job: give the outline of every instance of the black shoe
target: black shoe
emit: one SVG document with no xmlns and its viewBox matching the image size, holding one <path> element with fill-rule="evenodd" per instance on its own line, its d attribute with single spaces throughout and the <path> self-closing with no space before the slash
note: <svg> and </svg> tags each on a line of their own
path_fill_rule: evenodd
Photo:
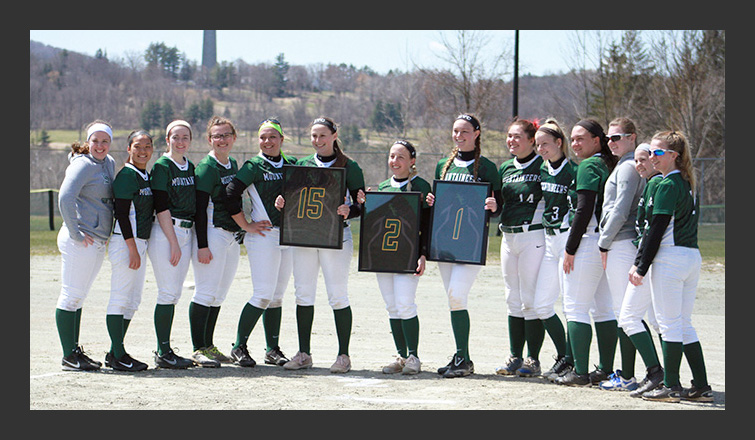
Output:
<svg viewBox="0 0 755 440">
<path fill-rule="evenodd" d="M 649 368 L 647 371 L 646 377 L 639 383 L 638 388 L 629 393 L 630 397 L 641 397 L 645 393 L 654 390 L 663 384 L 664 374 L 662 367 L 659 365 Z"/>
<path fill-rule="evenodd" d="M 160 356 L 156 351 L 155 354 L 155 362 L 156 366 L 160 368 L 177 369 L 185 369 L 193 366 L 195 364 L 192 360 L 176 355 L 174 351 L 172 350 Z"/>
<path fill-rule="evenodd" d="M 86 352 L 85 352 L 81 346 L 77 346 L 75 350 L 79 352 L 80 356 L 81 356 L 89 363 L 97 366 L 98 368 L 102 366 L 102 363 L 98 361 L 94 360 L 87 356 Z"/>
<path fill-rule="evenodd" d="M 437 373 L 441 375 L 442 375 L 451 367 L 456 356 L 455 353 L 452 357 L 451 361 L 446 365 L 442 367 L 438 368 Z"/>
<path fill-rule="evenodd" d="M 289 360 L 283 353 L 280 348 L 281 347 L 276 346 L 266 352 L 264 360 L 265 364 L 281 366 L 288 362 Z"/>
<path fill-rule="evenodd" d="M 472 361 L 460 356 L 455 355 L 448 367 L 443 373 L 443 377 L 448 378 L 463 377 L 468 376 L 474 373 L 474 366 Z"/>
<path fill-rule="evenodd" d="M 680 396 L 682 400 L 694 402 L 713 402 L 713 394 L 712 389 L 709 384 L 702 387 L 696 387 L 693 382 L 690 388 L 684 388 Z"/>
<path fill-rule="evenodd" d="M 62 358 L 61 364 L 63 370 L 70 371 L 95 371 L 100 369 L 101 363 L 91 360 L 89 357 L 85 356 L 79 346 L 68 355 Z"/>
<path fill-rule="evenodd" d="M 149 366 L 147 364 L 134 359 L 126 352 L 121 358 L 116 359 L 112 353 L 107 353 L 105 360 L 105 364 L 115 370 L 120 371 L 133 372 L 146 370 Z"/>
<path fill-rule="evenodd" d="M 596 369 L 589 373 L 590 385 L 597 385 L 604 381 L 609 379 L 609 376 L 614 372 L 606 372 L 596 366 Z"/>
<path fill-rule="evenodd" d="M 572 371 L 574 367 L 571 363 L 566 360 L 566 358 L 562 358 L 561 360 L 557 361 L 557 363 L 553 368 L 554 371 L 546 377 L 551 382 L 555 382 L 558 378 L 562 377 L 570 371 Z"/>
<path fill-rule="evenodd" d="M 680 385 L 669 387 L 663 385 L 653 390 L 647 392 L 642 395 L 643 400 L 665 402 L 669 402 L 673 403 L 680 402 L 683 389 Z"/>
<path fill-rule="evenodd" d="M 256 365 L 256 361 L 251 357 L 249 353 L 246 344 L 241 346 L 233 348 L 230 353 L 230 357 L 234 363 L 242 367 L 253 367 Z"/>
<path fill-rule="evenodd" d="M 562 376 L 558 377 L 555 381 L 556 384 L 570 386 L 591 386 L 590 378 L 588 374 L 577 374 L 574 369 L 570 369 L 569 371 Z"/>
</svg>

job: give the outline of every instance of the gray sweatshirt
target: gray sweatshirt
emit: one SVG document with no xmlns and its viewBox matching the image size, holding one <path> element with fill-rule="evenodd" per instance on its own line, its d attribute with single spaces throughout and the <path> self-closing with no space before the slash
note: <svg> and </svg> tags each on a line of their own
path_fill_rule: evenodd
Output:
<svg viewBox="0 0 755 440">
<path fill-rule="evenodd" d="M 635 168 L 633 150 L 620 158 L 616 166 L 608 178 L 605 185 L 600 225 L 598 245 L 601 249 L 610 250 L 613 241 L 636 238 L 635 222 L 639 200 L 645 185 L 645 180 L 640 177 Z"/>
<path fill-rule="evenodd" d="M 84 233 L 102 241 L 107 241 L 111 233 L 113 222 L 113 197 L 112 184 L 115 174 L 115 161 L 109 154 L 104 160 L 98 161 L 89 154 L 69 154 L 69 165 L 66 170 L 64 179 L 61 185 L 59 196 L 59 208 L 64 222 L 63 227 L 67 227 L 70 235 L 75 241 L 84 241 Z"/>
</svg>

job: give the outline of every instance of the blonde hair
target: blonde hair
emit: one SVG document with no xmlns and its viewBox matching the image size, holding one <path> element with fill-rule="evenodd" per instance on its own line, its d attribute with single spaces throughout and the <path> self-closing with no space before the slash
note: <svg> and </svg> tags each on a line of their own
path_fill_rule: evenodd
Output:
<svg viewBox="0 0 755 440">
<path fill-rule="evenodd" d="M 694 169 L 692 162 L 691 153 L 687 139 L 682 132 L 673 130 L 655 133 L 652 140 L 657 140 L 663 143 L 666 147 L 666 149 L 674 151 L 678 153 L 675 163 L 676 168 L 679 170 L 683 178 L 689 182 L 694 191 L 696 181 L 694 173 Z"/>
<path fill-rule="evenodd" d="M 631 119 L 624 117 L 617 117 L 611 121 L 608 125 L 609 127 L 614 126 L 618 127 L 623 133 L 630 134 L 635 134 L 634 146 L 637 147 L 639 144 L 637 131 L 635 123 Z"/>
<path fill-rule="evenodd" d="M 561 145 L 560 149 L 563 154 L 567 159 L 571 159 L 571 151 L 568 142 L 568 138 L 558 122 L 555 118 L 549 117 L 542 123 L 536 131 L 541 132 L 548 134 L 556 139 L 561 139 Z"/>
</svg>

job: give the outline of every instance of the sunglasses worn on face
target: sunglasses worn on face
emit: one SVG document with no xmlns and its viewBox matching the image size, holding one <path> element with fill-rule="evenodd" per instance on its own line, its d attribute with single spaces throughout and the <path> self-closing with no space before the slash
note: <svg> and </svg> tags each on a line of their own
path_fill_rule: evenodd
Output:
<svg viewBox="0 0 755 440">
<path fill-rule="evenodd" d="M 622 136 L 623 137 L 627 137 L 631 135 L 632 134 L 622 133 L 621 134 L 617 134 L 609 135 L 606 137 L 611 141 L 616 142 L 620 140 Z"/>
<path fill-rule="evenodd" d="M 652 150 L 652 154 L 655 156 L 662 156 L 666 154 L 666 153 L 670 153 L 674 152 L 673 150 L 663 149 L 659 149 L 661 148 Z"/>
</svg>

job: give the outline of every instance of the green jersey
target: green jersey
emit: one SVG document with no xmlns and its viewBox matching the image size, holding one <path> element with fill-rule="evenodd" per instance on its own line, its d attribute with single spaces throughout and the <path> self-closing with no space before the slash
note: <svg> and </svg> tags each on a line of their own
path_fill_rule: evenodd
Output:
<svg viewBox="0 0 755 440">
<path fill-rule="evenodd" d="M 649 222 L 646 213 L 648 204 L 655 192 L 656 187 L 663 177 L 661 174 L 657 174 L 651 177 L 648 181 L 639 200 L 636 218 L 635 227 L 637 234 L 637 238 L 633 242 L 637 247 L 642 237 L 649 227 Z"/>
<path fill-rule="evenodd" d="M 193 221 L 196 207 L 195 179 L 194 167 L 193 163 L 186 159 L 186 163 L 181 167 L 167 155 L 163 155 L 156 160 L 150 175 L 150 184 L 153 191 L 157 190 L 166 191 L 169 197 L 169 209 L 172 217 Z"/>
<path fill-rule="evenodd" d="M 541 156 L 535 155 L 532 159 L 522 164 L 515 158 L 505 161 L 498 170 L 501 182 L 501 190 L 503 201 L 503 207 L 501 213 L 500 224 L 504 226 L 516 226 L 542 224 L 544 205 L 542 201 L 541 179 L 540 170 L 543 160 Z"/>
<path fill-rule="evenodd" d="M 116 199 L 130 200 L 131 204 L 129 212 L 129 219 L 133 236 L 142 239 L 149 239 L 152 226 L 154 213 L 152 192 L 148 173 L 138 169 L 130 163 L 126 163 L 124 167 L 117 174 L 113 182 L 113 192 Z M 119 222 L 115 222 L 114 233 L 122 233 Z"/>
<path fill-rule="evenodd" d="M 446 176 L 440 176 L 447 161 L 446 158 L 439 160 L 436 166 L 435 175 L 435 179 L 440 180 L 446 180 L 474 182 L 474 166 L 475 160 L 465 161 L 457 157 L 452 162 L 445 175 Z M 491 185 L 491 193 L 501 189 L 501 180 L 498 174 L 498 170 L 495 164 L 484 156 L 480 156 L 479 159 L 477 182 L 489 182 Z"/>
<path fill-rule="evenodd" d="M 260 153 L 256 156 L 246 161 L 237 172 L 235 177 L 247 186 L 247 191 L 250 197 L 252 206 L 251 213 L 252 221 L 269 220 L 274 227 L 280 227 L 280 213 L 274 205 L 276 197 L 282 194 L 283 182 L 283 164 L 296 164 L 296 159 L 285 155 L 280 162 L 273 162 Z"/>
<path fill-rule="evenodd" d="M 233 220 L 225 207 L 224 202 L 226 195 L 226 187 L 236 175 L 238 168 L 237 161 L 233 157 L 229 157 L 228 164 L 222 164 L 211 154 L 207 154 L 197 165 L 195 171 L 195 182 L 196 190 L 205 192 L 210 194 L 210 200 L 207 208 L 209 224 L 232 232 L 236 232 L 241 230 L 237 223 Z"/>
<path fill-rule="evenodd" d="M 649 200 L 647 207 L 648 224 L 654 216 L 660 214 L 671 215 L 671 220 L 662 238 L 661 246 L 668 245 L 698 248 L 697 236 L 698 230 L 698 215 L 693 194 L 689 182 L 682 177 L 680 171 L 672 171 L 658 183 L 655 192 Z"/>
<path fill-rule="evenodd" d="M 351 197 L 355 199 L 358 189 L 365 187 L 365 184 L 363 172 L 357 162 L 349 158 L 345 166 L 346 182 L 346 192 L 343 196 L 352 196 L 346 198 L 346 204 L 351 206 Z M 301 166 L 316 166 L 325 167 L 332 166 L 332 163 L 323 163 L 313 154 L 297 161 L 296 165 Z"/>
<path fill-rule="evenodd" d="M 430 184 L 424 179 L 418 176 L 413 176 L 407 183 L 402 185 L 403 182 L 397 182 L 393 180 L 393 177 L 382 182 L 378 186 L 378 191 L 393 192 L 399 192 L 414 191 L 421 192 L 421 208 L 430 208 L 426 201 L 426 195 L 432 191 Z"/>
<path fill-rule="evenodd" d="M 565 158 L 561 163 L 558 168 L 554 169 L 549 161 L 544 161 L 540 169 L 541 181 L 541 187 L 545 204 L 543 218 L 543 224 L 546 228 L 553 229 L 566 229 L 570 227 L 572 218 L 571 214 L 576 208 L 576 174 L 577 166 L 571 161 Z"/>
<path fill-rule="evenodd" d="M 604 189 L 605 183 L 610 173 L 609 169 L 602 158 L 598 155 L 594 155 L 581 161 L 577 168 L 576 179 L 576 191 L 585 190 L 597 192 L 594 214 L 591 218 L 586 231 L 588 232 L 593 231 L 597 232 L 598 224 L 601 214 L 601 210 L 603 203 Z"/>
</svg>

